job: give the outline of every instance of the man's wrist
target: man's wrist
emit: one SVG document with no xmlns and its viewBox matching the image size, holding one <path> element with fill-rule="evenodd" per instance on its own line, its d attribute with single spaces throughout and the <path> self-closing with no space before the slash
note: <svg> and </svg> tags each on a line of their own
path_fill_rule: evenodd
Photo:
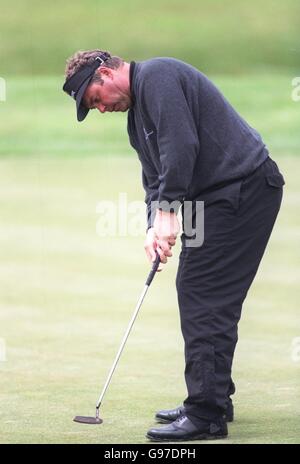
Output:
<svg viewBox="0 0 300 464">
<path fill-rule="evenodd" d="M 177 214 L 179 210 L 182 205 L 182 202 L 178 200 L 170 202 L 166 200 L 160 200 L 158 203 L 157 209 L 160 211 L 162 211 L 168 213 L 173 213 Z"/>
<path fill-rule="evenodd" d="M 158 209 L 157 207 L 157 212 L 162 215 L 167 214 L 173 214 L 171 215 L 177 214 L 172 210 L 165 210 L 159 207 Z"/>
</svg>

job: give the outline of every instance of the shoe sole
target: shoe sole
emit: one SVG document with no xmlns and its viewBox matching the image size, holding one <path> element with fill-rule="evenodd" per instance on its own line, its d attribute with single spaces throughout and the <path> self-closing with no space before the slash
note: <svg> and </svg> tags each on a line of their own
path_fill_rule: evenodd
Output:
<svg viewBox="0 0 300 464">
<path fill-rule="evenodd" d="M 216 436 L 209 434 L 201 434 L 197 436 L 190 438 L 158 438 L 150 436 L 147 434 L 146 433 L 146 438 L 151 439 L 149 440 L 158 442 L 167 441 L 172 441 L 170 442 L 178 441 L 182 441 L 201 440 L 206 440 L 223 439 L 228 437 L 228 435 L 216 435 Z"/>
<path fill-rule="evenodd" d="M 165 424 L 169 424 L 176 420 L 177 419 L 171 420 L 163 419 L 159 418 L 155 418 L 156 422 L 158 423 Z M 233 421 L 234 419 L 232 418 L 228 418 L 226 419 L 225 417 L 225 421 L 228 423 L 234 422 Z"/>
</svg>

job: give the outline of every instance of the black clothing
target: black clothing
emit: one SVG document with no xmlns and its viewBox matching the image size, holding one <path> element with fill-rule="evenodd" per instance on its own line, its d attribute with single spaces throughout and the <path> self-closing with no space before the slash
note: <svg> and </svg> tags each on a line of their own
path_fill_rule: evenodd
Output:
<svg viewBox="0 0 300 464">
<path fill-rule="evenodd" d="M 268 151 L 259 135 L 234 109 L 210 80 L 193 66 L 172 58 L 156 58 L 130 64 L 130 88 L 134 104 L 128 113 L 128 131 L 130 142 L 137 152 L 142 165 L 142 177 L 148 208 L 148 228 L 152 225 L 154 218 L 150 216 L 150 201 L 178 201 L 177 212 L 180 204 L 184 200 L 202 199 L 201 194 L 206 195 L 212 190 L 223 186 L 245 177 L 255 170 L 268 157 Z M 168 210 L 163 203 L 159 203 L 162 208 Z"/>
<path fill-rule="evenodd" d="M 271 159 L 261 138 L 232 107 L 208 78 L 190 65 L 171 58 L 157 58 L 130 65 L 130 86 L 134 104 L 128 113 L 128 132 L 132 146 L 137 150 L 142 166 L 142 176 L 148 210 L 148 228 L 152 225 L 154 218 L 150 216 L 151 201 L 177 201 L 183 205 L 182 214 L 186 206 L 183 200 L 191 200 L 194 206 L 197 200 L 204 200 L 204 241 L 202 246 L 188 246 L 186 231 L 181 235 L 182 247 L 176 281 L 182 332 L 185 344 L 185 377 L 188 395 L 184 402 L 185 414 L 200 429 L 205 421 L 209 422 L 221 419 L 235 389 L 231 376 L 232 361 L 237 340 L 237 329 L 243 302 L 257 271 L 280 207 L 283 190 L 284 180 L 275 162 Z"/>
</svg>

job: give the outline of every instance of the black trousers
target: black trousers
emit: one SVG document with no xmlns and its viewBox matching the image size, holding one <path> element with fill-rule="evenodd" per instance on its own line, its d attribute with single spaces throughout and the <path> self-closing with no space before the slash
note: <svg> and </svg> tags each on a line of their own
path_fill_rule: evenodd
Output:
<svg viewBox="0 0 300 464">
<path fill-rule="evenodd" d="M 188 395 L 184 402 L 187 415 L 196 425 L 202 421 L 221 418 L 231 395 L 235 390 L 231 375 L 232 362 L 238 337 L 238 323 L 241 315 L 242 305 L 251 284 L 255 276 L 267 244 L 281 204 L 284 180 L 275 163 L 269 156 L 251 175 L 219 190 L 210 193 L 205 197 L 204 208 L 204 241 L 201 247 L 187 247 L 187 236 L 184 232 L 181 237 L 182 244 L 176 281 L 181 326 L 185 347 L 185 378 Z"/>
</svg>

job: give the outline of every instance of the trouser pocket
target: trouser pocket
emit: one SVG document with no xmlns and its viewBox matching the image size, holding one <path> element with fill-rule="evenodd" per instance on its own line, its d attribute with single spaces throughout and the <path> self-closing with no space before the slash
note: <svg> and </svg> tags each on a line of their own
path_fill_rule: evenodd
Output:
<svg viewBox="0 0 300 464">
<path fill-rule="evenodd" d="M 280 188 L 284 185 L 285 185 L 285 181 L 281 173 L 277 173 L 279 174 L 269 174 L 265 176 L 266 183 L 271 187 Z"/>
</svg>

